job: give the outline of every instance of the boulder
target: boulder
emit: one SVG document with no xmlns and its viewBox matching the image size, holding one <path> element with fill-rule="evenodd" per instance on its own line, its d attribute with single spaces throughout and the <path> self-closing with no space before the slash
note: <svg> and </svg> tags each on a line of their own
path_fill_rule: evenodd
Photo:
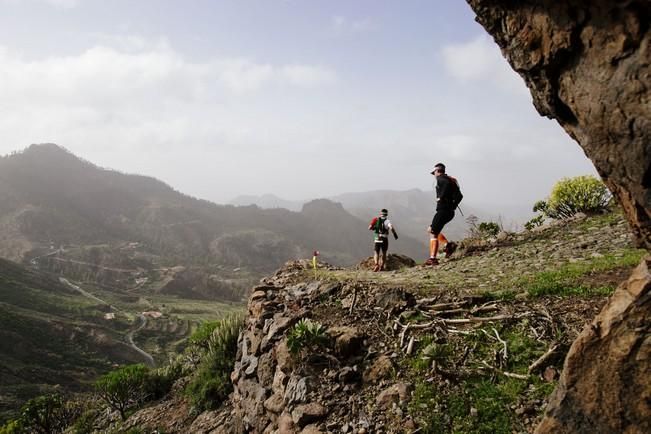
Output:
<svg viewBox="0 0 651 434">
<path fill-rule="evenodd" d="M 294 423 L 300 427 L 303 427 L 308 424 L 314 422 L 318 421 L 324 418 L 327 414 L 327 408 L 320 404 L 315 402 L 311 402 L 311 403 L 299 405 L 292 410 L 292 419 Z"/>
<path fill-rule="evenodd" d="M 385 355 L 380 355 L 374 362 L 364 373 L 363 378 L 364 382 L 369 383 L 376 383 L 391 376 L 394 369 L 394 366 L 391 358 Z"/>
<path fill-rule="evenodd" d="M 582 332 L 569 350 L 558 386 L 551 398 L 543 420 L 536 433 L 564 433 L 587 432 L 597 433 L 618 432 L 651 432 L 651 341 L 651 275 L 648 268 L 651 263 L 650 255 L 635 270 L 630 279 L 619 287 L 601 313 Z"/>
<path fill-rule="evenodd" d="M 410 397 L 410 388 L 407 384 L 403 383 L 398 383 L 389 387 L 383 391 L 377 396 L 376 400 L 376 404 L 378 408 L 386 410 L 391 408 L 394 403 L 398 404 L 408 402 Z"/>
<path fill-rule="evenodd" d="M 467 0 L 477 15 L 477 20 L 491 35 L 514 70 L 521 75 L 531 92 L 534 105 L 540 114 L 556 120 L 583 149 L 623 209 L 638 246 L 651 250 L 651 117 L 649 113 L 651 90 L 649 84 L 651 3 L 647 0 L 614 1 L 610 0 L 528 1 L 496 0 Z M 627 283 L 619 288 L 592 326 L 583 331 L 568 354 L 560 383 L 549 405 L 546 415 L 538 429 L 538 433 L 564 432 L 591 433 L 622 432 L 650 432 L 649 343 L 651 339 L 648 327 L 651 311 L 648 292 L 647 264 L 642 264 Z"/>
<path fill-rule="evenodd" d="M 387 255 L 387 261 L 385 265 L 385 271 L 395 271 L 400 270 L 404 268 L 410 268 L 416 266 L 416 261 L 406 255 L 398 254 L 391 253 Z M 366 270 L 372 270 L 375 264 L 373 257 L 370 257 L 358 264 L 358 268 Z"/>
<path fill-rule="evenodd" d="M 335 350 L 338 355 L 344 358 L 349 357 L 357 353 L 361 349 L 364 338 L 364 334 L 354 327 L 346 326 L 330 327 L 327 332 L 335 341 Z"/>
</svg>

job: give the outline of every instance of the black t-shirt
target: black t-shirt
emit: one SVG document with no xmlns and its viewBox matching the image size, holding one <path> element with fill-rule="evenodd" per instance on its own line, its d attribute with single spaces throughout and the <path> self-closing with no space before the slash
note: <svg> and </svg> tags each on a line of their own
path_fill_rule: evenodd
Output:
<svg viewBox="0 0 651 434">
<path fill-rule="evenodd" d="M 437 176 L 436 181 L 437 181 L 436 188 L 437 203 L 436 210 L 439 211 L 445 210 L 448 211 L 454 211 L 454 207 L 452 204 L 452 195 L 455 188 L 459 188 L 454 184 L 454 181 L 447 175 L 444 174 Z"/>
</svg>

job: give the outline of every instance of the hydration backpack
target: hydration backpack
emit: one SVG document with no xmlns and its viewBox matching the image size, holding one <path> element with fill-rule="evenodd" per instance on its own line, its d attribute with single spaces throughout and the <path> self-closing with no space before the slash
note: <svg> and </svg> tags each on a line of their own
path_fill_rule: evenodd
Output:
<svg viewBox="0 0 651 434">
<path fill-rule="evenodd" d="M 380 234 L 388 234 L 388 230 L 386 229 L 385 224 L 386 218 L 378 217 L 374 217 L 371 221 L 369 225 L 369 230 L 373 230 L 375 233 Z"/>
<path fill-rule="evenodd" d="M 463 198 L 463 194 L 461 193 L 460 188 L 458 181 L 454 178 L 453 177 L 449 177 L 452 182 L 450 183 L 453 187 L 450 197 L 451 197 L 451 203 L 453 207 L 453 209 L 456 209 L 459 205 Z"/>
</svg>

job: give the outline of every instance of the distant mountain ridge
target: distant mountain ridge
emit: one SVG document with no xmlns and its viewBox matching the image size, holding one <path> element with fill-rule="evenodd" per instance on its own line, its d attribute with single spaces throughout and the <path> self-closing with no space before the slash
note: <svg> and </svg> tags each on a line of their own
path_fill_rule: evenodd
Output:
<svg viewBox="0 0 651 434">
<path fill-rule="evenodd" d="M 53 144 L 31 145 L 24 151 L 0 158 L 0 256 L 17 261 L 37 261 L 40 265 L 64 274 L 73 273 L 76 278 L 100 279 L 102 284 L 111 284 L 110 277 L 119 269 L 128 273 L 113 278 L 114 282 L 133 287 L 144 279 L 149 279 L 149 289 L 171 288 L 201 297 L 226 297 L 233 293 L 234 287 L 246 288 L 262 274 L 272 272 L 288 260 L 311 256 L 312 250 L 320 250 L 323 260 L 336 264 L 351 265 L 370 255 L 370 239 L 365 222 L 350 214 L 340 205 L 327 200 L 317 200 L 304 205 L 299 213 L 281 209 L 261 209 L 256 206 L 240 207 L 216 204 L 190 197 L 151 177 L 126 174 L 98 167 Z M 394 249 L 411 256 L 420 255 L 423 248 L 420 242 L 405 236 L 394 244 Z M 170 269 L 178 270 L 183 276 L 170 276 Z M 152 282 L 164 280 L 165 285 L 154 288 Z M 178 284 L 169 284 L 176 279 Z"/>
<path fill-rule="evenodd" d="M 435 210 L 435 194 L 418 189 L 411 189 L 402 191 L 390 190 L 379 190 L 364 192 L 345 193 L 327 198 L 332 201 L 341 203 L 346 211 L 365 221 L 376 215 L 381 208 L 387 208 L 391 219 L 402 233 L 416 239 L 422 240 L 427 239 L 426 229 L 430 224 Z M 460 239 L 466 237 L 469 227 L 465 219 L 468 215 L 475 215 L 481 220 L 493 220 L 497 218 L 486 211 L 473 206 L 467 199 L 461 204 L 461 212 L 457 212 L 455 219 L 446 226 L 445 233 L 451 239 Z M 286 200 L 272 194 L 267 194 L 260 196 L 249 195 L 236 197 L 229 203 L 237 205 L 255 205 L 264 208 L 275 208 L 284 207 L 288 209 L 300 207 L 303 202 Z"/>
</svg>

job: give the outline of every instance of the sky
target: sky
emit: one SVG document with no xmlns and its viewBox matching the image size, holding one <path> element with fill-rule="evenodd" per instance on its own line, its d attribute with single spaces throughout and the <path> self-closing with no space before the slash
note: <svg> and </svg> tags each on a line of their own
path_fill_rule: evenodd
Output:
<svg viewBox="0 0 651 434">
<path fill-rule="evenodd" d="M 546 196 L 559 178 L 596 172 L 582 150 L 554 121 L 538 116 L 524 82 L 507 64 L 464 0 L 175 0 L 0 0 L 0 155 L 38 143 L 56 143 L 99 166 L 157 177 L 186 194 L 222 203 L 240 195 L 271 193 L 286 199 L 298 200 L 380 189 L 432 189 L 431 168 L 443 161 L 451 174 L 459 179 L 467 202 L 490 208 L 495 213 L 515 207 L 526 208 Z"/>
</svg>

